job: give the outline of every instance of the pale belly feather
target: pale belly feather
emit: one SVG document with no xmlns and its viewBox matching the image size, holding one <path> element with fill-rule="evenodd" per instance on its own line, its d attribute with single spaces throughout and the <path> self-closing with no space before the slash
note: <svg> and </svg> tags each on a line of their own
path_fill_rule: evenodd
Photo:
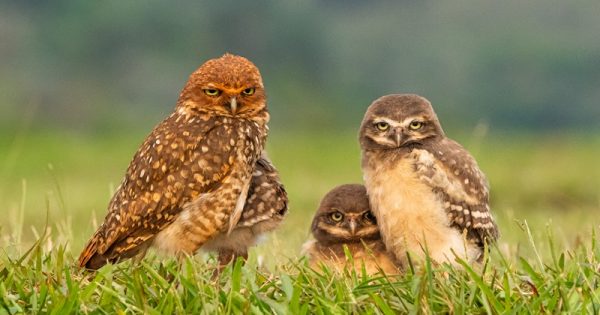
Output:
<svg viewBox="0 0 600 315">
<path fill-rule="evenodd" d="M 391 168 L 376 167 L 370 170 L 365 169 L 364 177 L 372 208 L 377 218 L 383 238 L 389 251 L 393 252 L 400 261 L 405 261 L 407 251 L 413 256 L 424 257 L 426 250 L 434 261 L 441 262 L 447 261 L 453 263 L 455 256 L 453 252 L 462 257 L 470 260 L 472 253 L 459 230 L 451 227 L 441 201 L 431 188 L 418 178 L 412 165 L 413 160 L 408 157 L 397 162 L 395 166 Z"/>
</svg>

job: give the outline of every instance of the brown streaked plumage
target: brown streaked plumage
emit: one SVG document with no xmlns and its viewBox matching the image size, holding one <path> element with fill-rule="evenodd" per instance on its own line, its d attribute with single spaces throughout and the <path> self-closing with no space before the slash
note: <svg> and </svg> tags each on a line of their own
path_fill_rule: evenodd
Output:
<svg viewBox="0 0 600 315">
<path fill-rule="evenodd" d="M 269 118 L 262 79 L 255 65 L 243 57 L 226 54 L 219 58 L 209 60 L 191 75 L 180 95 L 174 112 L 154 128 L 135 154 L 123 180 L 110 202 L 106 218 L 80 255 L 79 265 L 95 270 L 108 262 L 114 262 L 143 253 L 150 245 L 162 251 L 175 254 L 185 253 L 192 254 L 208 241 L 220 234 L 230 232 L 236 227 L 245 203 L 254 167 L 262 152 L 267 135 Z"/>
<path fill-rule="evenodd" d="M 388 274 L 397 274 L 399 270 L 392 258 L 385 250 L 385 246 L 381 239 L 376 220 L 370 210 L 368 197 L 364 186 L 357 184 L 347 184 L 336 187 L 324 196 L 314 217 L 311 229 L 314 240 L 310 240 L 304 244 L 303 249 L 310 259 L 311 267 L 318 267 L 321 263 L 338 272 L 349 269 L 360 273 L 363 267 L 368 274 L 373 274 L 382 270 Z M 344 245 L 353 257 L 351 261 L 347 260 L 344 250 Z"/>
<path fill-rule="evenodd" d="M 280 224 L 287 213 L 288 209 L 288 200 L 286 191 L 280 181 L 277 171 L 266 156 L 263 155 L 257 162 L 254 170 L 245 205 L 241 216 L 236 226 L 229 234 L 225 233 L 221 233 L 206 243 L 202 248 L 204 250 L 218 252 L 220 265 L 224 266 L 237 257 L 247 258 L 248 248 L 256 244 L 263 235 L 276 229 Z"/>
<path fill-rule="evenodd" d="M 426 250 L 433 261 L 454 263 L 454 253 L 473 262 L 480 259 L 486 243 L 496 241 L 499 232 L 489 209 L 489 191 L 487 182 L 474 159 L 462 146 L 445 136 L 437 117 L 430 104 L 425 98 L 411 94 L 397 94 L 382 97 L 373 102 L 367 111 L 362 122 L 359 139 L 362 151 L 362 170 L 372 209 L 377 218 L 381 233 L 387 248 L 401 261 L 405 261 L 407 252 L 422 258 Z"/>
</svg>

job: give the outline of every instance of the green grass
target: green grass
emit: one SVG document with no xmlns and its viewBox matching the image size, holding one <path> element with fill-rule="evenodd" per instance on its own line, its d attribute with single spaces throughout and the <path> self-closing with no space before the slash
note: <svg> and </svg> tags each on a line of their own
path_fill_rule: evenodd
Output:
<svg viewBox="0 0 600 315">
<path fill-rule="evenodd" d="M 252 250 L 248 265 L 229 267 L 219 279 L 212 279 L 214 259 L 203 254 L 180 262 L 151 255 L 140 264 L 125 263 L 106 267 L 95 273 L 83 272 L 74 266 L 75 258 L 103 216 L 113 188 L 118 184 L 131 156 L 144 136 L 144 132 L 101 136 L 51 132 L 0 136 L 0 225 L 0 314 L 27 313 L 212 313 L 216 312 L 337 314 L 350 312 L 382 314 L 403 313 L 600 313 L 600 246 L 592 232 L 600 223 L 600 168 L 597 161 L 600 156 L 600 138 L 569 136 L 523 137 L 470 135 L 456 138 L 474 153 L 492 186 L 492 206 L 501 230 L 501 239 L 484 266 L 454 269 L 447 265 L 418 268 L 400 277 L 370 277 L 360 274 L 335 275 L 327 271 L 309 269 L 300 254 L 300 245 L 309 237 L 308 228 L 320 197 L 337 184 L 361 181 L 359 149 L 354 131 L 304 134 L 273 130 L 268 149 L 290 194 L 290 214 L 280 229 L 265 242 Z"/>
</svg>

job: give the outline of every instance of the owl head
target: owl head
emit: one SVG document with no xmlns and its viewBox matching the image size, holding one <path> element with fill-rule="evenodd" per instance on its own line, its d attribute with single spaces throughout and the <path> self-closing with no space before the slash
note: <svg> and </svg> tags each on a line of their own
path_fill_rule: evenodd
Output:
<svg viewBox="0 0 600 315">
<path fill-rule="evenodd" d="M 374 101 L 369 107 L 366 112 L 361 125 L 359 136 L 360 143 L 363 150 L 384 150 L 410 148 L 424 144 L 425 142 L 435 140 L 445 136 L 437 117 L 429 101 L 423 97 L 413 94 L 393 94 L 384 96 Z"/>
<path fill-rule="evenodd" d="M 230 54 L 226 54 L 219 58 L 209 60 L 192 73 L 178 100 L 178 107 L 188 109 L 192 112 L 209 113 L 220 116 L 249 118 L 266 109 L 266 97 L 262 79 L 258 68 L 246 58 Z"/>
<path fill-rule="evenodd" d="M 375 217 L 370 210 L 369 202 L 366 189 L 363 185 L 355 184 L 347 184 L 336 187 L 325 195 L 322 200 L 313 220 L 311 229 L 313 235 L 317 241 L 324 244 L 349 243 L 379 239 L 380 236 Z"/>
</svg>

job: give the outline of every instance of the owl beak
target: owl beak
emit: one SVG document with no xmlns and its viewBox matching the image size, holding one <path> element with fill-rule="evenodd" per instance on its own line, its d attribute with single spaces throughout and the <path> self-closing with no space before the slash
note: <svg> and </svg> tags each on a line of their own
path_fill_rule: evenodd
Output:
<svg viewBox="0 0 600 315">
<path fill-rule="evenodd" d="M 403 142 L 403 139 L 402 134 L 403 136 L 402 130 L 396 130 L 395 137 L 395 142 L 397 147 L 399 147 L 401 146 Z"/>
<path fill-rule="evenodd" d="M 237 101 L 235 97 L 232 97 L 230 101 L 230 106 L 231 112 L 234 116 L 236 114 L 238 107 Z"/>
<path fill-rule="evenodd" d="M 356 229 L 356 222 L 354 221 L 350 221 L 349 226 L 350 224 L 350 230 L 352 235 L 355 235 Z"/>
</svg>

